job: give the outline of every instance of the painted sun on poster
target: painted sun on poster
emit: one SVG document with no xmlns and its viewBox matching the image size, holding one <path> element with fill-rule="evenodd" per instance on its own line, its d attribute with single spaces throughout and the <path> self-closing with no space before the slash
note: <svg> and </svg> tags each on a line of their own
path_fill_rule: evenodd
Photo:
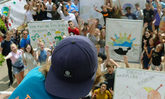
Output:
<svg viewBox="0 0 165 99">
<path fill-rule="evenodd" d="M 114 93 L 114 99 L 165 99 L 165 78 L 164 76 L 165 74 L 161 72 L 151 71 L 142 70 L 138 69 L 131 69 L 121 68 L 117 68 L 115 76 Z"/>
<path fill-rule="evenodd" d="M 118 19 L 107 19 L 106 29 L 106 44 L 109 46 L 110 52 L 111 59 L 112 58 L 116 60 L 122 60 L 122 55 L 126 55 L 128 56 L 128 60 L 132 62 L 139 62 L 139 61 L 141 50 L 142 28 L 143 22 L 141 21 L 136 20 Z"/>
</svg>

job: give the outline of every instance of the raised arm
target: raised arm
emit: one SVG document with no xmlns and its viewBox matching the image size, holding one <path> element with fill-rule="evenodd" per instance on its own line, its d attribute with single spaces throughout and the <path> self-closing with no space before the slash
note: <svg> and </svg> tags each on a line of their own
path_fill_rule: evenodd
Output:
<svg viewBox="0 0 165 99">
<path fill-rule="evenodd" d="M 110 46 L 105 46 L 105 50 L 107 55 L 107 58 L 105 62 L 105 65 L 109 64 L 107 63 L 109 62 L 117 67 L 120 67 L 114 60 L 110 58 L 109 47 Z"/>
<path fill-rule="evenodd" d="M 162 10 L 161 6 L 158 5 L 160 4 L 159 0 L 155 0 L 156 6 L 157 6 L 157 10 L 160 16 L 161 12 L 161 8 Z"/>
<path fill-rule="evenodd" d="M 128 63 L 128 57 L 127 56 L 123 56 L 125 65 L 126 65 L 126 68 L 129 68 L 130 67 Z"/>
<path fill-rule="evenodd" d="M 154 10 L 154 6 L 152 4 L 152 0 L 149 0 L 149 4 L 151 9 Z"/>
<path fill-rule="evenodd" d="M 92 35 L 94 35 L 95 30 L 96 26 L 96 20 L 94 19 L 92 19 L 88 21 L 89 25 L 90 25 L 89 28 L 89 33 Z"/>
<path fill-rule="evenodd" d="M 148 23 L 144 23 L 142 35 L 144 35 L 147 27 L 148 27 Z"/>
<path fill-rule="evenodd" d="M 100 13 L 101 13 L 101 11 L 97 9 L 96 5 L 94 8 L 95 12 L 96 11 Z"/>
<path fill-rule="evenodd" d="M 57 10 L 57 11 L 60 15 L 62 19 L 64 16 L 64 15 L 61 9 L 62 6 L 61 2 Z"/>
<path fill-rule="evenodd" d="M 110 7 L 113 8 L 113 2 L 114 1 L 110 0 Z"/>
<path fill-rule="evenodd" d="M 149 54 L 146 46 L 144 49 L 146 53 L 148 58 L 151 58 L 152 54 L 154 49 L 151 50 Z"/>
<path fill-rule="evenodd" d="M 9 59 L 13 56 L 12 55 L 10 52 L 5 58 L 5 60 Z"/>
</svg>

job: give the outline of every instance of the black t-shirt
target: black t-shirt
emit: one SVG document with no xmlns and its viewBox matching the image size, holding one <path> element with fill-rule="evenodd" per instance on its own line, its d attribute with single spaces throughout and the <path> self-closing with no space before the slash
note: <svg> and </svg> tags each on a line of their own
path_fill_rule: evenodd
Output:
<svg viewBox="0 0 165 99">
<path fill-rule="evenodd" d="M 159 66 L 161 63 L 161 58 L 162 52 L 157 52 L 153 51 L 152 58 L 152 64 L 156 66 Z"/>
<path fill-rule="evenodd" d="M 132 13 L 127 14 L 129 13 L 126 14 L 126 15 L 128 18 L 129 19 L 137 19 L 136 15 Z"/>
<path fill-rule="evenodd" d="M 38 22 L 39 21 L 47 19 L 46 18 L 46 11 L 44 11 L 40 10 L 40 12 L 36 12 Z"/>
<path fill-rule="evenodd" d="M 113 91 L 114 89 L 114 82 L 115 76 L 115 72 L 114 72 L 111 74 L 108 73 L 104 75 L 105 78 L 108 83 L 107 88 L 108 89 L 112 88 Z"/>
<path fill-rule="evenodd" d="M 60 20 L 61 19 L 60 14 L 56 11 L 51 11 L 52 16 L 52 20 Z"/>
<path fill-rule="evenodd" d="M 2 53 L 2 55 L 7 56 L 11 51 L 10 45 L 14 42 L 10 41 L 3 40 L 1 44 L 1 48 L 3 48 Z"/>
<path fill-rule="evenodd" d="M 144 17 L 144 23 L 147 23 L 145 22 L 150 23 L 151 23 L 154 17 L 154 11 L 152 9 L 148 10 L 144 9 L 143 11 Z"/>
<path fill-rule="evenodd" d="M 108 10 L 106 11 L 108 12 L 101 11 L 102 14 L 104 19 L 104 23 L 106 20 L 106 18 L 112 18 L 112 12 Z"/>
</svg>

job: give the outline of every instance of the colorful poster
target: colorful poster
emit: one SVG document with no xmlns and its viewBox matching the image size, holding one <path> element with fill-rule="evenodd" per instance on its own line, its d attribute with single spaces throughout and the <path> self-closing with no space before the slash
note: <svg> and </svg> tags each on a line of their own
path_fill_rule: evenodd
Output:
<svg viewBox="0 0 165 99">
<path fill-rule="evenodd" d="M 68 23 L 65 21 L 61 20 L 57 20 L 55 21 L 38 21 L 29 23 L 28 26 L 29 31 L 30 35 L 31 43 L 33 47 L 33 48 L 37 48 L 39 46 L 36 44 L 40 41 L 43 41 L 45 43 L 45 47 L 46 47 L 50 48 L 50 44 L 54 44 L 52 45 L 54 46 L 59 43 L 59 40 L 60 42 L 63 38 L 63 36 L 67 36 L 69 35 L 68 32 Z"/>
<path fill-rule="evenodd" d="M 1 10 L 1 15 L 3 15 L 8 16 L 9 12 L 9 7 L 3 7 Z"/>
<path fill-rule="evenodd" d="M 10 10 L 9 22 L 9 29 L 17 28 L 18 27 L 23 24 L 25 16 L 25 12 L 26 12 L 24 9 L 24 5 L 26 4 L 26 0 L 11 0 L 7 2 L 5 2 L 2 4 L 0 4 L 0 13 L 3 15 L 7 16 L 9 14 L 8 12 L 9 10 L 8 10 L 10 6 L 11 12 Z"/>
<path fill-rule="evenodd" d="M 165 73 L 153 71 L 141 70 L 135 69 L 131 69 L 117 68 L 115 76 L 114 93 L 114 99 L 165 99 Z"/>
<path fill-rule="evenodd" d="M 101 6 L 104 5 L 104 0 L 80 0 L 80 9 L 81 7 L 80 12 L 80 17 L 86 21 L 86 23 L 88 19 L 93 18 L 98 18 L 99 19 L 101 24 L 104 24 L 103 18 L 102 14 L 97 12 L 94 10 L 94 6 L 98 7 L 96 8 L 100 10 L 101 10 Z"/>
<path fill-rule="evenodd" d="M 137 20 L 119 19 L 107 19 L 106 30 L 106 45 L 108 45 L 109 46 L 110 56 L 112 59 L 117 60 L 123 60 L 123 55 L 127 55 L 128 57 L 128 61 L 133 62 L 139 62 L 141 50 L 142 35 L 143 21 L 141 20 Z"/>
</svg>

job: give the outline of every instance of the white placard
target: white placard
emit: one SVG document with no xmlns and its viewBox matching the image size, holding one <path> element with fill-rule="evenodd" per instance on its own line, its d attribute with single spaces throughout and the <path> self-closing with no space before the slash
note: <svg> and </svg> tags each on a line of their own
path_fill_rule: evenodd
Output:
<svg viewBox="0 0 165 99">
<path fill-rule="evenodd" d="M 0 11 L 1 13 L 1 9 L 4 7 L 8 7 L 9 8 L 10 6 L 11 10 L 9 20 L 9 29 L 17 28 L 18 27 L 23 24 L 25 16 L 25 12 L 26 12 L 24 9 L 25 3 L 26 5 L 26 0 L 11 0 L 2 4 L 0 4 Z"/>
<path fill-rule="evenodd" d="M 139 62 L 141 50 L 142 36 L 143 21 L 141 20 L 137 20 L 119 19 L 107 19 L 106 30 L 106 45 L 108 45 L 109 46 L 110 56 L 112 59 L 117 60 L 123 60 L 123 55 L 127 55 L 128 57 L 128 61 L 133 62 Z"/>
<path fill-rule="evenodd" d="M 38 40 L 42 40 L 45 44 L 46 45 L 44 46 L 49 48 L 50 47 L 50 43 L 52 43 L 54 46 L 59 43 L 59 41 L 63 39 L 63 36 L 68 36 L 68 23 L 66 21 L 62 20 L 57 20 L 53 21 L 37 21 L 29 23 L 28 26 L 29 31 L 30 35 L 31 45 L 32 43 L 33 48 L 37 48 L 38 46 L 37 44 Z"/>
<path fill-rule="evenodd" d="M 114 99 L 165 99 L 165 73 L 162 72 L 150 71 L 145 70 L 131 69 L 118 68 L 116 71 L 115 77 L 114 92 Z"/>
</svg>

